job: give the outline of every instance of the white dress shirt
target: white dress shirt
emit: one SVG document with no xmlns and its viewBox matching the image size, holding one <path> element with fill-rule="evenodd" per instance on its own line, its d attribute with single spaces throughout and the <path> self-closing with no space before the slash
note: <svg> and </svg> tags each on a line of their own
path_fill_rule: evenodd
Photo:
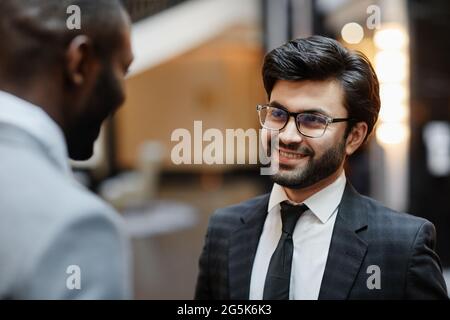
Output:
<svg viewBox="0 0 450 320">
<path fill-rule="evenodd" d="M 309 210 L 305 211 L 299 219 L 294 230 L 293 237 L 294 247 L 289 296 L 291 300 L 313 300 L 318 299 L 321 284 L 326 264 L 334 226 L 339 206 L 346 184 L 346 175 L 343 171 L 337 180 L 302 202 L 308 206 Z M 271 257 L 275 250 L 281 236 L 282 223 L 280 213 L 280 203 L 289 199 L 281 185 L 274 184 L 269 201 L 268 212 L 258 246 L 252 270 L 249 299 L 254 300 L 262 300 L 265 281 Z"/>
<path fill-rule="evenodd" d="M 0 124 L 4 123 L 12 125 L 25 131 L 39 141 L 45 149 L 57 166 L 71 177 L 71 171 L 69 163 L 66 142 L 62 130 L 50 116 L 39 107 L 4 91 L 0 91 Z"/>
</svg>

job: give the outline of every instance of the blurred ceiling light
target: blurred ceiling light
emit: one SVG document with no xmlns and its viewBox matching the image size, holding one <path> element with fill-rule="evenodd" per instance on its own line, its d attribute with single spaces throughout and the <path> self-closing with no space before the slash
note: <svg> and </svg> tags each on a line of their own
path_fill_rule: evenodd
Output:
<svg viewBox="0 0 450 320">
<path fill-rule="evenodd" d="M 341 31 L 341 33 L 343 40 L 350 44 L 356 44 L 360 43 L 364 36 L 364 31 L 362 27 L 362 26 L 357 23 L 353 22 L 344 25 Z"/>
<path fill-rule="evenodd" d="M 407 61 L 406 56 L 404 53 L 397 51 L 384 50 L 379 52 L 375 56 L 375 63 L 378 77 L 381 82 L 399 82 L 403 81 L 406 77 L 407 69 Z"/>
<path fill-rule="evenodd" d="M 405 141 L 408 135 L 408 129 L 406 124 L 402 123 L 389 123 L 381 123 L 377 128 L 376 133 L 376 137 L 379 143 L 383 145 L 390 144 L 397 144 L 401 143 Z"/>
<path fill-rule="evenodd" d="M 408 41 L 408 37 L 402 27 L 395 24 L 388 24 L 390 25 L 385 25 L 379 30 L 375 32 L 374 39 L 375 44 L 377 48 L 382 50 L 391 49 L 400 49 L 406 47 Z"/>
</svg>

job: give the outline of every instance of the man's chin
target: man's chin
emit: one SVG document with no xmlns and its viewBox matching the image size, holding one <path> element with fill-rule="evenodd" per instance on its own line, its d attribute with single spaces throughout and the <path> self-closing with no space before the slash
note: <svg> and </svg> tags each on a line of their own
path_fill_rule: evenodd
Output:
<svg viewBox="0 0 450 320">
<path fill-rule="evenodd" d="M 299 183 L 299 181 L 291 181 L 287 179 L 285 179 L 279 176 L 273 176 L 271 181 L 283 187 L 290 189 L 301 189 L 305 187 L 302 183 Z"/>
<path fill-rule="evenodd" d="M 84 130 L 81 134 L 79 133 L 76 135 L 71 135 L 71 138 L 67 139 L 68 150 L 69 156 L 72 160 L 78 161 L 82 161 L 87 160 L 92 157 L 94 149 L 94 145 L 99 135 L 100 129 L 99 127 L 97 128 L 88 130 Z"/>
<path fill-rule="evenodd" d="M 94 149 L 94 141 L 84 144 L 76 143 L 68 144 L 68 152 L 70 159 L 77 161 L 83 161 L 87 160 L 92 157 Z"/>
<path fill-rule="evenodd" d="M 302 179 L 297 176 L 293 179 L 293 172 L 295 172 L 295 167 L 288 166 L 284 165 L 282 166 L 280 163 L 279 171 L 275 174 L 271 176 L 271 178 L 272 182 L 276 183 L 281 186 L 294 189 L 297 189 L 302 187 L 303 183 Z"/>
<path fill-rule="evenodd" d="M 283 163 L 279 163 L 279 171 L 284 173 L 287 174 L 291 173 L 297 169 L 298 168 L 294 165 L 287 164 Z"/>
<path fill-rule="evenodd" d="M 75 161 L 83 161 L 87 160 L 92 157 L 93 153 L 93 148 L 88 149 L 90 150 L 76 150 L 70 151 L 69 149 L 69 158 Z"/>
</svg>

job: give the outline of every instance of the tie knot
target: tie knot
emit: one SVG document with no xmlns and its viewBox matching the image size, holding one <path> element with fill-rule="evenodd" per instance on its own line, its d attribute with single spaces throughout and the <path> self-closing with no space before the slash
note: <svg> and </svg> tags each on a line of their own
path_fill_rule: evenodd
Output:
<svg viewBox="0 0 450 320">
<path fill-rule="evenodd" d="M 282 231 L 290 235 L 292 235 L 296 224 L 299 218 L 308 208 L 305 204 L 299 205 L 293 205 L 286 201 L 285 201 L 280 204 L 281 208 Z"/>
</svg>

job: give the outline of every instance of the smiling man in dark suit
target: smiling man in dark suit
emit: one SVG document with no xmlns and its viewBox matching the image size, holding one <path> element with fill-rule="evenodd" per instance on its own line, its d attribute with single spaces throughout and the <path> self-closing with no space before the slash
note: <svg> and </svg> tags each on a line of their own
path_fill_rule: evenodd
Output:
<svg viewBox="0 0 450 320">
<path fill-rule="evenodd" d="M 219 210 L 211 217 L 202 254 L 195 298 L 200 299 L 446 299 L 447 293 L 439 259 L 434 250 L 436 237 L 434 226 L 427 220 L 391 210 L 374 200 L 358 194 L 345 177 L 344 166 L 346 158 L 352 154 L 366 141 L 376 122 L 380 108 L 379 87 L 377 77 L 368 59 L 360 53 L 347 50 L 334 40 L 318 36 L 294 40 L 270 52 L 264 59 L 263 78 L 270 104 L 257 106 L 263 131 L 277 132 L 279 141 L 274 154 L 279 164 L 279 171 L 272 176 L 274 184 L 271 193 Z M 270 135 L 265 135 L 266 148 L 271 147 Z"/>
</svg>

